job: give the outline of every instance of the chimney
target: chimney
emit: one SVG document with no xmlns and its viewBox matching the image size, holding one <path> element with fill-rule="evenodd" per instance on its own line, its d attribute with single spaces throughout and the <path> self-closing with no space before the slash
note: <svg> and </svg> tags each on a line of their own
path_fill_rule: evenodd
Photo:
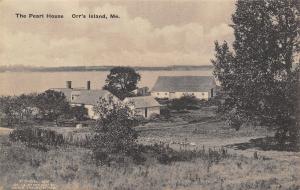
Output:
<svg viewBox="0 0 300 190">
<path fill-rule="evenodd" d="M 72 89 L 72 81 L 66 81 L 66 88 L 71 89 Z"/>
<path fill-rule="evenodd" d="M 87 90 L 91 90 L 90 89 L 91 85 L 90 87 L 91 83 L 90 81 L 87 81 L 87 87 L 86 85 Z"/>
</svg>

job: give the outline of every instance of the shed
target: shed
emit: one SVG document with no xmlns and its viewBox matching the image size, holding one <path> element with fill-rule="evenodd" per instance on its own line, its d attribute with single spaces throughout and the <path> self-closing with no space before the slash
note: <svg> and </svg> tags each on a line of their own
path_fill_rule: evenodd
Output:
<svg viewBox="0 0 300 190">
<path fill-rule="evenodd" d="M 128 97 L 124 99 L 124 102 L 128 103 L 132 103 L 132 107 L 137 115 L 141 115 L 146 118 L 150 118 L 151 115 L 156 114 L 160 114 L 160 109 L 161 105 L 151 96 L 139 96 L 137 97 Z"/>
</svg>

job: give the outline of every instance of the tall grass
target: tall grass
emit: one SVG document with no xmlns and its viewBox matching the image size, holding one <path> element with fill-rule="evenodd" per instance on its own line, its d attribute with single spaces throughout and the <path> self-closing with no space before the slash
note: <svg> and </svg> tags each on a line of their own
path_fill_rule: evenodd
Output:
<svg viewBox="0 0 300 190">
<path fill-rule="evenodd" d="M 299 162 L 290 162 L 274 160 L 260 160 L 228 154 L 224 153 L 227 156 L 222 156 L 223 150 L 215 150 L 206 148 L 192 152 L 185 150 L 178 152 L 180 158 L 184 158 L 184 155 L 193 154 L 195 158 L 185 160 L 183 159 L 164 164 L 155 159 L 150 158 L 142 165 L 138 165 L 131 163 L 122 164 L 114 163 L 109 166 L 105 165 L 97 166 L 92 156 L 92 152 L 85 148 L 75 147 L 62 147 L 44 152 L 17 142 L 10 142 L 6 140 L 0 142 L 0 189 L 9 189 L 20 180 L 49 180 L 58 189 L 70 190 L 81 189 L 125 190 L 123 189 L 138 190 L 182 189 L 197 190 L 201 189 L 208 190 L 221 189 L 225 190 L 282 189 L 286 189 L 295 190 L 300 188 Z M 158 149 L 163 147 L 155 147 Z M 189 158 L 192 156 L 185 156 Z"/>
</svg>

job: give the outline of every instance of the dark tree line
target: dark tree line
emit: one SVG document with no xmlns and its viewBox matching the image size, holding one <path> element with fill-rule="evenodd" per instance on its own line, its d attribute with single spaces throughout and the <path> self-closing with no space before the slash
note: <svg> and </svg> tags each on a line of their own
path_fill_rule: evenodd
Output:
<svg viewBox="0 0 300 190">
<path fill-rule="evenodd" d="M 227 42 L 220 43 L 216 42 L 215 47 L 216 52 L 215 59 L 211 61 L 215 67 L 214 74 L 221 83 L 222 89 L 225 93 L 225 101 L 220 110 L 224 113 L 230 125 L 237 129 L 244 123 L 249 122 L 260 125 L 268 126 L 276 129 L 276 136 L 280 143 L 284 143 L 288 138 L 295 139 L 299 134 L 299 130 L 296 125 L 296 109 L 297 95 L 296 91 L 297 77 L 296 77 L 299 72 L 299 58 L 295 60 L 297 53 L 299 56 L 299 11 L 296 6 L 297 0 L 260 0 L 252 1 L 238 0 L 236 4 L 236 10 L 232 17 L 233 24 L 231 26 L 234 30 L 234 35 L 235 39 L 231 51 Z"/>
</svg>

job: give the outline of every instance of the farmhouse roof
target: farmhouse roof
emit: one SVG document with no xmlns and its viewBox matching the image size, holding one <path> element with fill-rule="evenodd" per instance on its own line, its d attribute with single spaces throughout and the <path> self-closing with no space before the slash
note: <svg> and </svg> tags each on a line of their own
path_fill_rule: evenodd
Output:
<svg viewBox="0 0 300 190">
<path fill-rule="evenodd" d="M 52 88 L 49 90 L 52 90 L 56 91 L 61 92 L 65 95 L 67 100 L 70 101 L 71 99 L 71 93 L 73 89 L 67 88 Z"/>
<path fill-rule="evenodd" d="M 93 90 L 81 89 L 79 90 L 74 90 L 71 92 L 71 96 L 74 96 L 74 99 L 71 100 L 71 103 L 78 104 L 92 105 L 96 105 L 99 100 L 100 97 L 103 98 L 107 99 L 110 95 L 113 96 L 110 92 L 106 90 L 97 89 Z"/>
<path fill-rule="evenodd" d="M 159 76 L 153 88 L 152 87 L 152 91 L 165 92 L 200 92 L 207 91 L 215 87 L 216 85 L 215 80 L 213 76 Z"/>
<path fill-rule="evenodd" d="M 129 102 L 133 103 L 134 107 L 137 108 L 142 108 L 153 107 L 157 107 L 162 106 L 151 96 L 139 96 L 137 97 L 128 97 L 124 99 L 125 102 Z"/>
<path fill-rule="evenodd" d="M 100 89 L 96 89 L 90 90 L 82 88 L 71 88 L 73 89 L 67 88 L 52 88 L 51 90 L 59 91 L 60 92 L 64 93 L 64 94 L 69 102 L 75 104 L 95 105 L 96 105 L 100 97 L 107 98 L 109 97 L 109 95 L 113 96 L 115 99 L 116 97 L 112 95 L 109 91 Z M 75 98 L 73 99 L 72 100 L 72 95 Z"/>
</svg>

